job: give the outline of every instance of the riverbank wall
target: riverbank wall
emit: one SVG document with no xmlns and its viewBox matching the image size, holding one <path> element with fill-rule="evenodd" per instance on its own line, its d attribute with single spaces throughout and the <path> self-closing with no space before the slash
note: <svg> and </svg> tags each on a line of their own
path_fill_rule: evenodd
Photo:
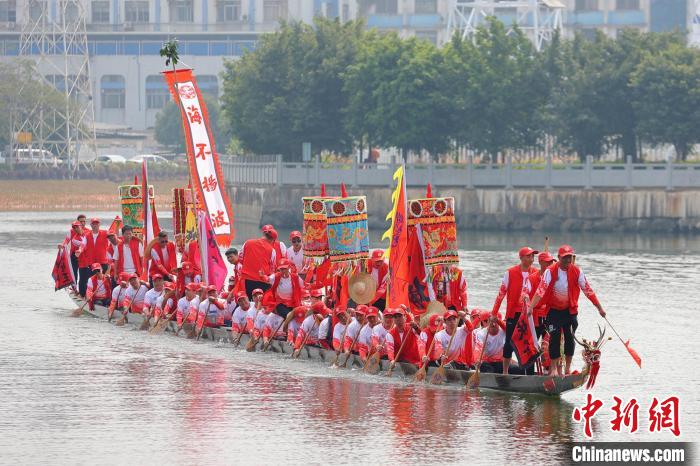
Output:
<svg viewBox="0 0 700 466">
<path fill-rule="evenodd" d="M 520 189 L 482 189 L 450 188 L 438 190 L 435 196 L 454 196 L 457 222 L 460 229 L 476 230 L 523 231 L 552 231 L 628 232 L 643 233 L 700 233 L 700 191 L 628 190 L 604 191 L 596 190 Z M 235 212 L 235 220 L 258 225 L 271 223 L 281 228 L 301 228 L 301 197 L 318 195 L 318 188 L 285 186 L 279 187 L 249 187 L 228 187 L 229 193 Z M 391 204 L 391 189 L 387 187 L 372 187 L 359 190 L 348 189 L 349 195 L 367 195 L 370 228 L 386 228 L 385 216 Z M 425 197 L 424 190 L 408 189 L 409 198 Z M 340 190 L 336 187 L 329 187 L 328 195 L 337 195 Z"/>
</svg>

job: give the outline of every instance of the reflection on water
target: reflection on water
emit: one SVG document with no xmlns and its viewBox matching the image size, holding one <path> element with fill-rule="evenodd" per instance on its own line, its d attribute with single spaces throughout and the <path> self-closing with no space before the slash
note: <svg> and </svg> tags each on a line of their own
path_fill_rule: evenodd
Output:
<svg viewBox="0 0 700 466">
<path fill-rule="evenodd" d="M 558 399 L 487 392 L 468 392 L 450 387 L 430 388 L 347 370 L 332 369 L 311 361 L 293 361 L 276 354 L 247 353 L 227 345 L 191 341 L 166 335 L 160 337 L 86 318 L 70 319 L 71 302 L 61 293 L 53 293 L 49 275 L 57 244 L 70 218 L 65 214 L 0 214 L 0 240 L 10 274 L 0 274 L 0 288 L 4 292 L 0 314 L 5 332 L 0 354 L 0 447 L 3 463 L 156 463 L 191 464 L 250 463 L 257 464 L 438 463 L 555 463 L 568 456 L 563 442 L 582 440 L 582 427 L 571 420 L 572 407 L 583 404 L 586 392 L 578 389 Z M 627 242 L 606 236 L 568 238 L 582 254 L 579 259 L 614 322 L 644 358 L 644 370 L 637 369 L 619 343 L 609 343 L 604 351 L 599 379 L 592 394 L 607 403 L 593 423 L 597 440 L 673 440 L 666 435 L 646 433 L 643 412 L 652 396 L 681 396 L 683 440 L 696 440 L 698 432 L 697 371 L 688 373 L 679 354 L 692 361 L 699 355 L 691 333 L 697 312 L 700 259 L 694 238 L 630 238 Z M 469 283 L 470 307 L 490 307 L 504 269 L 514 261 L 514 246 L 538 241 L 521 235 L 463 233 L 460 257 Z M 611 396 L 640 399 L 640 433 L 630 436 L 609 431 Z M 582 305 L 579 335 L 594 336 L 597 320 L 590 304 Z"/>
</svg>

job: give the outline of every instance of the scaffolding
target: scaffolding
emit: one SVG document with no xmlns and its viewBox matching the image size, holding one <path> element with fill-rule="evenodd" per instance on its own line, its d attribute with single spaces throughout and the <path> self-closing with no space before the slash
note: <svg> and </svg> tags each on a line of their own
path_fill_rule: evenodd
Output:
<svg viewBox="0 0 700 466">
<path fill-rule="evenodd" d="M 22 25 L 19 52 L 20 59 L 27 59 L 34 63 L 36 71 L 43 83 L 51 86 L 43 86 L 33 108 L 14 108 L 12 154 L 18 154 L 20 150 L 43 153 L 50 152 L 61 163 L 67 164 L 71 173 L 75 173 L 81 162 L 81 153 L 94 156 L 96 152 L 93 98 L 86 30 L 86 10 L 81 0 L 28 0 L 23 10 L 18 11 Z M 57 90 L 63 97 L 60 104 L 50 103 L 51 94 L 56 95 Z M 18 92 L 36 92 L 36 87 L 22 86 Z"/>
<path fill-rule="evenodd" d="M 551 41 L 556 31 L 562 31 L 562 12 L 565 6 L 560 0 L 474 0 L 470 1 L 458 0 L 452 0 L 452 5 L 448 16 L 446 40 L 450 40 L 454 34 L 459 34 L 462 39 L 473 37 L 479 26 L 484 24 L 489 17 L 496 17 L 506 24 L 509 33 L 517 26 L 531 41 L 539 52 L 545 43 Z"/>
</svg>

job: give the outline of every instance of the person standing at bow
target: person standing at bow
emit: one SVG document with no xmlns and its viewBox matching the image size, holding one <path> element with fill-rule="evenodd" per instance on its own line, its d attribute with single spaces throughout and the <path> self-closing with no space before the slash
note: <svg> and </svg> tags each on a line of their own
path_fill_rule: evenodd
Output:
<svg viewBox="0 0 700 466">
<path fill-rule="evenodd" d="M 447 309 L 458 311 L 467 312 L 467 302 L 468 298 L 467 291 L 467 282 L 462 271 L 458 266 L 453 265 L 448 267 L 444 267 L 434 276 L 433 283 L 436 299 L 444 304 Z"/>
<path fill-rule="evenodd" d="M 302 245 L 302 234 L 298 231 L 292 231 L 290 234 L 290 239 L 292 247 L 286 249 L 287 259 L 294 267 L 297 274 L 304 280 L 309 268 L 309 260 L 305 260 Z"/>
<path fill-rule="evenodd" d="M 168 235 L 166 231 L 162 230 L 157 234 L 157 241 L 151 249 L 151 264 L 149 270 L 149 274 L 152 280 L 154 275 L 160 274 L 164 280 L 173 281 L 171 275 L 177 267 L 176 247 L 174 243 L 168 239 Z"/>
<path fill-rule="evenodd" d="M 506 318 L 506 333 L 503 351 L 503 366 L 502 370 L 503 374 L 508 374 L 514 349 L 511 343 L 511 339 L 517 323 L 522 313 L 527 311 L 527 306 L 526 302 L 529 301 L 529 294 L 531 287 L 529 277 L 536 269 L 532 267 L 535 255 L 539 252 L 527 246 L 520 248 L 519 253 L 520 263 L 509 268 L 504 274 L 498 295 L 493 306 L 492 315 L 497 316 L 503 299 L 506 298 L 507 303 Z"/>
<path fill-rule="evenodd" d="M 79 221 L 75 220 L 71 225 L 71 229 L 62 243 L 58 245 L 58 249 L 63 249 L 67 247 L 74 279 L 79 282 L 79 274 L 80 262 L 79 257 L 84 250 L 86 245 L 86 239 L 82 225 Z M 77 291 L 74 283 L 73 290 Z"/>
<path fill-rule="evenodd" d="M 575 252 L 570 245 L 562 245 L 559 249 L 558 254 L 559 262 L 552 265 L 545 271 L 534 297 L 528 309 L 528 313 L 532 313 L 541 302 L 549 308 L 547 315 L 547 329 L 551 337 L 549 346 L 550 366 L 550 375 L 555 374 L 562 377 L 559 361 L 561 356 L 561 350 L 559 342 L 563 333 L 564 338 L 565 374 L 569 375 L 571 363 L 575 348 L 574 334 L 578 325 L 577 317 L 578 313 L 578 301 L 581 290 L 597 309 L 601 317 L 605 317 L 606 313 L 588 282 L 582 270 L 574 264 Z"/>
<path fill-rule="evenodd" d="M 239 259 L 239 254 L 236 248 L 232 247 L 226 250 L 225 255 L 227 260 L 232 266 L 231 273 L 229 276 L 229 282 L 238 290 L 237 286 L 238 286 L 242 266 Z"/>
<path fill-rule="evenodd" d="M 531 288 L 529 296 L 531 302 L 534 297 L 536 291 L 545 272 L 556 260 L 547 250 L 538 254 L 538 259 L 540 269 L 531 273 L 529 277 Z M 532 314 L 535 327 L 536 335 L 538 339 L 545 333 L 545 322 L 548 310 L 547 306 L 543 302 L 539 302 L 538 306 L 534 308 Z"/>
<path fill-rule="evenodd" d="M 91 229 L 85 232 L 85 244 L 84 249 L 79 251 L 78 257 L 79 267 L 79 277 L 78 288 L 80 296 L 85 296 L 88 280 L 93 275 L 92 264 L 99 263 L 103 272 L 106 272 L 108 265 L 107 250 L 108 244 L 107 231 L 99 229 L 100 221 L 97 217 L 91 220 Z"/>
</svg>

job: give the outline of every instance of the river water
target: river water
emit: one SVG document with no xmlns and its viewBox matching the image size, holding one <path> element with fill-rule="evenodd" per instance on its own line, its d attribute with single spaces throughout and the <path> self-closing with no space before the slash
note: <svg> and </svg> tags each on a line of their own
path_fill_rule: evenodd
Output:
<svg viewBox="0 0 700 466">
<path fill-rule="evenodd" d="M 88 318 L 71 318 L 72 303 L 62 291 L 55 294 L 50 276 L 57 245 L 67 231 L 72 213 L 0 213 L 0 241 L 2 252 L 0 316 L 4 328 L 0 351 L 0 464 L 375 464 L 558 463 L 569 455 L 565 442 L 585 440 L 582 425 L 571 420 L 573 408 L 585 404 L 587 391 L 579 389 L 554 399 L 419 385 L 330 368 L 308 361 L 292 361 L 275 354 L 246 353 L 229 345 L 195 342 L 166 335 L 158 337 Z M 583 268 L 617 329 L 631 342 L 645 362 L 640 371 L 618 341 L 610 341 L 603 350 L 600 376 L 592 394 L 604 404 L 593 421 L 594 441 L 677 440 L 669 431 L 649 433 L 649 406 L 654 395 L 661 400 L 673 395 L 680 397 L 680 440 L 698 441 L 700 420 L 697 392 L 700 371 L 694 368 L 700 352 L 695 342 L 700 299 L 700 240 L 696 238 L 596 235 L 553 237 L 553 243 L 570 242 L 578 249 L 577 263 Z M 516 260 L 514 251 L 525 242 L 537 247 L 543 240 L 532 235 L 462 232 L 460 257 L 469 285 L 470 307 L 490 308 L 504 270 Z M 639 431 L 633 434 L 611 431 L 613 396 L 639 402 Z M 579 336 L 595 337 L 599 317 L 587 300 L 580 311 Z M 255 233 L 254 227 L 239 229 L 239 239 Z"/>
</svg>

